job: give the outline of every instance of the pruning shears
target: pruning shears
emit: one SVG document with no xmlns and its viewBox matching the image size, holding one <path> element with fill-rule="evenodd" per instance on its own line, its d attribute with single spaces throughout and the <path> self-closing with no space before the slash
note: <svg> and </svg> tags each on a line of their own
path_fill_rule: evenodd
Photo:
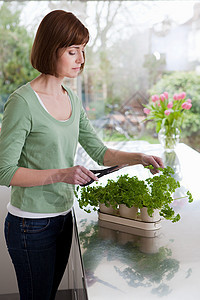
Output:
<svg viewBox="0 0 200 300">
<path fill-rule="evenodd" d="M 127 164 L 123 165 L 118 166 L 120 165 L 118 165 L 110 167 L 105 169 L 99 170 L 89 170 L 95 174 L 99 174 L 97 175 L 95 175 L 99 178 L 106 175 L 119 170 L 120 169 L 125 167 L 129 165 Z M 84 184 L 80 186 L 85 186 L 89 185 L 95 181 L 96 180 L 92 179 L 90 181 L 85 184 Z"/>
</svg>

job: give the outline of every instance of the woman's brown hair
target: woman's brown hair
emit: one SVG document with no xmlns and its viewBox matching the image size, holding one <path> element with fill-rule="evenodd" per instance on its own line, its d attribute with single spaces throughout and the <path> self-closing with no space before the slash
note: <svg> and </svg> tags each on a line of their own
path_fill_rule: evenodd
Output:
<svg viewBox="0 0 200 300">
<path fill-rule="evenodd" d="M 87 44 L 89 38 L 89 34 L 88 30 L 81 22 L 77 17 L 70 12 L 68 12 L 61 10 L 54 10 L 45 16 L 41 22 L 38 28 L 33 45 L 31 53 L 31 60 L 32 66 L 40 72 L 44 74 L 48 74 L 52 75 L 57 76 L 56 72 L 57 54 L 58 49 L 68 47 L 74 45 Z M 81 66 L 81 70 L 83 70 L 84 62 Z"/>
</svg>

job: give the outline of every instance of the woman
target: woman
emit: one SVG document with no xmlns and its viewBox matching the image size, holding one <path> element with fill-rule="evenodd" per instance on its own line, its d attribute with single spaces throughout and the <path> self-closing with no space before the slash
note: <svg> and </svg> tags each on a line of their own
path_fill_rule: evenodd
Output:
<svg viewBox="0 0 200 300">
<path fill-rule="evenodd" d="M 15 268 L 21 300 L 45 300 L 54 299 L 68 261 L 72 237 L 72 220 L 71 209 L 73 205 L 73 186 L 77 184 L 85 184 L 92 179 L 99 180 L 94 174 L 82 166 L 74 166 L 74 158 L 78 141 L 92 158 L 100 164 L 107 166 L 128 164 L 133 165 L 138 164 L 154 166 L 153 174 L 157 172 L 157 167 L 164 167 L 160 158 L 139 153 L 128 153 L 107 148 L 96 135 L 82 107 L 80 100 L 69 88 L 65 87 L 62 83 L 64 77 L 75 78 L 83 70 L 85 58 L 84 50 L 89 38 L 88 29 L 71 13 L 56 9 L 45 16 L 38 29 L 32 49 L 31 58 L 32 65 L 41 73 L 37 78 L 16 90 L 9 98 L 5 106 L 0 139 L 0 185 L 12 186 L 11 201 L 8 205 L 8 213 L 5 223 L 5 236 L 9 253 Z"/>
</svg>

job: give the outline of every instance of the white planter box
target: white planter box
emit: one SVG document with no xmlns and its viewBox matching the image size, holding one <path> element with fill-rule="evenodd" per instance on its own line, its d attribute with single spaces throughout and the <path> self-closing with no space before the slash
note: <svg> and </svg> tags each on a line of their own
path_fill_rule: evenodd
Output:
<svg viewBox="0 0 200 300">
<path fill-rule="evenodd" d="M 158 209 L 155 209 L 152 215 L 152 217 L 149 216 L 147 212 L 147 208 L 145 207 L 144 207 L 140 209 L 141 215 L 141 220 L 145 222 L 156 222 L 160 220 L 160 216 L 159 211 Z"/>
<path fill-rule="evenodd" d="M 118 215 L 113 215 L 99 212 L 99 220 L 102 221 L 106 221 L 106 223 L 121 225 L 123 226 L 123 230 L 120 228 L 119 232 L 120 231 L 124 231 L 126 226 L 130 227 L 134 227 L 136 230 L 137 231 L 133 234 L 145 236 L 148 234 L 144 231 L 151 231 L 153 232 L 153 236 L 152 234 L 151 237 L 155 237 L 155 230 L 157 230 L 161 228 L 161 218 L 159 221 L 155 222 L 144 222 L 139 218 L 136 220 L 122 217 Z M 114 226 L 114 228 L 112 226 L 112 230 L 118 228 Z M 104 224 L 104 227 L 108 226 Z M 142 228 L 142 232 L 141 230 Z"/>
<path fill-rule="evenodd" d="M 134 207 L 134 206 L 130 208 L 129 208 L 125 205 L 124 204 L 120 204 L 119 207 L 119 213 L 121 217 L 133 219 L 137 219 L 138 208 Z"/>
<path fill-rule="evenodd" d="M 109 214 L 115 214 L 115 209 L 111 206 L 107 207 L 104 203 L 100 203 L 99 206 L 100 212 L 106 213 Z"/>
</svg>

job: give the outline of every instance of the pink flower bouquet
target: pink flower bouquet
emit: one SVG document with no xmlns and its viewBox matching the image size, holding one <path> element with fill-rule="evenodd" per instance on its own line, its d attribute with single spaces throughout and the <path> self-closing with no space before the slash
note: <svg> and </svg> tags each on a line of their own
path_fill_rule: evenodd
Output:
<svg viewBox="0 0 200 300">
<path fill-rule="evenodd" d="M 191 99 L 186 99 L 186 93 L 182 92 L 178 94 L 174 94 L 173 99 L 171 100 L 169 99 L 167 91 L 162 94 L 158 95 L 154 95 L 151 97 L 152 101 L 149 105 L 144 105 L 144 113 L 148 116 L 144 119 L 147 120 L 154 120 L 156 123 L 156 130 L 157 134 L 161 129 L 161 125 L 180 128 L 182 122 L 184 117 L 185 112 L 191 108 L 192 106 Z"/>
<path fill-rule="evenodd" d="M 186 112 L 192 107 L 192 103 L 191 99 L 186 99 L 186 93 L 184 92 L 174 94 L 172 99 L 169 99 L 168 93 L 165 92 L 159 95 L 153 95 L 151 98 L 151 103 L 148 105 L 144 105 L 144 112 L 147 116 L 144 120 L 154 120 L 156 123 L 156 131 L 157 133 L 161 132 L 161 127 L 164 131 L 162 132 L 168 140 L 166 140 L 167 145 L 165 145 L 165 148 L 173 148 L 173 143 L 172 134 L 175 138 L 178 132 L 180 132 L 180 128 L 184 118 Z M 171 138 L 171 143 L 170 141 Z"/>
</svg>

